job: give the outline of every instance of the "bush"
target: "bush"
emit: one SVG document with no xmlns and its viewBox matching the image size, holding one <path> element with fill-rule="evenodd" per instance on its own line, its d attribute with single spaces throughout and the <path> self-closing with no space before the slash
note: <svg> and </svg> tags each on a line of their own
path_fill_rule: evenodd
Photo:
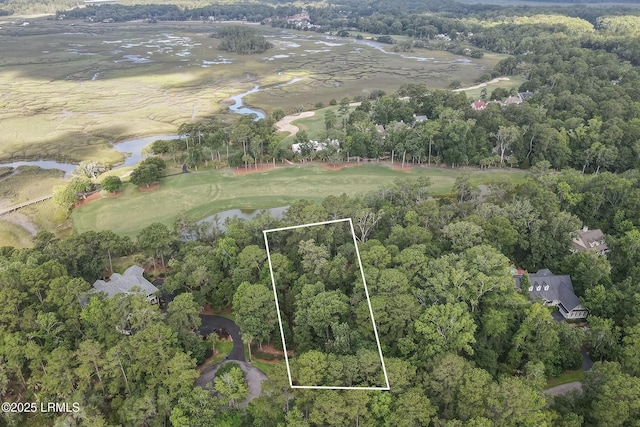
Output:
<svg viewBox="0 0 640 427">
<path fill-rule="evenodd" d="M 243 155 L 241 152 L 229 156 L 227 160 L 230 167 L 235 167 L 243 165 L 243 161 L 242 159 Z"/>
<path fill-rule="evenodd" d="M 238 363 L 234 362 L 228 362 L 226 363 L 225 363 L 218 369 L 216 373 L 216 377 L 219 377 L 230 371 L 234 368 L 236 368 L 240 369 L 240 365 Z"/>
<path fill-rule="evenodd" d="M 329 106 L 330 104 L 332 106 L 337 105 L 337 100 L 334 98 L 333 98 L 329 101 Z"/>
<path fill-rule="evenodd" d="M 121 179 L 117 176 L 107 176 L 102 182 L 102 186 L 104 190 L 110 193 L 114 193 L 118 192 L 121 188 L 122 187 L 122 183 Z"/>
<path fill-rule="evenodd" d="M 285 117 L 285 113 L 284 109 L 280 108 L 276 108 L 272 113 L 272 118 L 276 121 L 278 121 Z"/>
</svg>

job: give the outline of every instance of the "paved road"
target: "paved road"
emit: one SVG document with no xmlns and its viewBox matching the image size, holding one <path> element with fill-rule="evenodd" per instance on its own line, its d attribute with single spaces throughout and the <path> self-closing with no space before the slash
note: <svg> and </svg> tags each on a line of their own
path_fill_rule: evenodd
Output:
<svg viewBox="0 0 640 427">
<path fill-rule="evenodd" d="M 268 378 L 261 370 L 247 362 L 237 361 L 244 374 L 249 390 L 247 399 L 246 399 L 238 405 L 242 408 L 247 406 L 249 402 L 260 395 L 262 382 L 268 379 Z M 230 361 L 225 361 L 209 367 L 204 370 L 196 381 L 196 385 L 206 389 L 206 388 L 211 387 L 217 371 L 222 364 L 229 362 Z"/>
<path fill-rule="evenodd" d="M 583 360 L 582 369 L 583 371 L 587 371 L 591 369 L 593 366 L 593 362 L 590 358 L 585 349 L 583 347 L 580 352 L 582 356 Z"/>
<path fill-rule="evenodd" d="M 244 349 L 239 328 L 233 321 L 224 317 L 215 315 L 202 315 L 201 313 L 200 317 L 202 321 L 199 331 L 204 336 L 208 335 L 214 331 L 214 329 L 227 329 L 233 340 L 233 348 L 229 355 L 229 359 L 241 361 L 246 361 L 244 353 Z"/>
<path fill-rule="evenodd" d="M 582 391 L 582 384 L 579 380 L 574 382 L 568 383 L 553 387 L 544 391 L 547 394 L 554 395 L 558 395 L 567 393 L 574 390 L 578 390 Z"/>
</svg>

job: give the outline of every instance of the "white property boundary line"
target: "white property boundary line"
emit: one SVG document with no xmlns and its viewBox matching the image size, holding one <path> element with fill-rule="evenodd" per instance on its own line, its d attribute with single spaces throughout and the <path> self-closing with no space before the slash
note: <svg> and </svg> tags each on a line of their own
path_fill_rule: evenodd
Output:
<svg viewBox="0 0 640 427">
<path fill-rule="evenodd" d="M 268 260 L 278 319 L 282 340 L 286 364 L 290 387 L 296 389 L 330 389 L 353 390 L 390 390 L 389 381 L 379 339 L 367 286 L 354 230 L 353 223 L 351 218 L 341 219 L 279 228 L 268 230 L 263 230 Z M 297 229 L 307 227 L 337 223 L 340 222 L 347 222 L 349 223 L 364 287 L 375 337 L 386 383 L 386 387 L 357 387 L 335 386 L 305 386 L 293 385 L 290 367 L 280 311 L 277 292 L 270 254 L 269 245 L 266 233 Z"/>
</svg>

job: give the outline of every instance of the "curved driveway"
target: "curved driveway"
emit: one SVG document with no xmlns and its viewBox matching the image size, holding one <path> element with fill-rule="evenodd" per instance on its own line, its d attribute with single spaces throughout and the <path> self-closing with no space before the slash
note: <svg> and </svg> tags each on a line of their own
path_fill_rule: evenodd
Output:
<svg viewBox="0 0 640 427">
<path fill-rule="evenodd" d="M 261 370 L 247 362 L 233 362 L 239 364 L 240 368 L 243 372 L 248 385 L 248 395 L 246 399 L 239 403 L 239 407 L 243 408 L 247 406 L 249 402 L 260 395 L 262 382 L 268 379 L 268 377 Z M 216 373 L 220 366 L 230 361 L 224 361 L 209 367 L 204 370 L 196 381 L 196 385 L 197 385 L 204 389 L 207 389 L 213 385 Z"/>
<path fill-rule="evenodd" d="M 230 360 L 246 361 L 244 353 L 244 349 L 239 328 L 233 321 L 224 317 L 216 315 L 202 315 L 201 313 L 200 317 L 202 321 L 199 331 L 203 336 L 207 336 L 216 329 L 226 329 L 233 339 L 233 347 L 229 355 Z"/>
</svg>

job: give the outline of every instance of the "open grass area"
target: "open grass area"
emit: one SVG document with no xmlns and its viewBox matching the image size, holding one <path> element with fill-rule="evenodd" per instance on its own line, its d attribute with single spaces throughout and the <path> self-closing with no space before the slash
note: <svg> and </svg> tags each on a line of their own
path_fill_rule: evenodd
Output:
<svg viewBox="0 0 640 427">
<path fill-rule="evenodd" d="M 317 110 L 316 109 L 314 116 L 300 119 L 292 121 L 291 123 L 300 129 L 306 131 L 311 139 L 318 139 L 321 133 L 326 130 L 325 121 L 325 114 L 329 111 L 333 111 L 336 115 L 337 119 L 341 124 L 342 118 L 338 113 L 339 105 L 322 108 Z M 290 144 L 294 138 L 292 137 L 285 138 Z M 356 107 L 350 107 L 348 112 L 352 112 Z"/>
<path fill-rule="evenodd" d="M 119 234 L 132 236 L 151 223 L 158 222 L 171 225 L 180 214 L 185 213 L 197 220 L 222 211 L 235 208 L 260 209 L 287 205 L 299 199 L 320 201 L 328 195 L 339 195 L 343 193 L 350 195 L 362 194 L 390 184 L 397 177 L 409 177 L 428 176 L 432 181 L 431 191 L 434 195 L 451 193 L 456 178 L 466 171 L 435 167 L 429 168 L 416 168 L 399 171 L 382 165 L 369 164 L 361 166 L 347 167 L 333 172 L 317 165 L 295 166 L 243 175 L 234 175 L 229 169 L 219 172 L 193 173 L 169 177 L 162 180 L 159 189 L 144 193 L 131 185 L 125 186 L 123 195 L 116 198 L 102 198 L 77 209 L 71 214 L 76 232 L 91 230 L 112 230 Z M 524 181 L 526 171 L 497 169 L 485 171 L 476 170 L 468 171 L 472 182 L 478 184 L 499 180 Z"/>
<path fill-rule="evenodd" d="M 216 347 L 218 354 L 210 361 L 209 365 L 213 365 L 220 362 L 225 360 L 225 356 L 229 354 L 233 347 L 233 341 L 220 341 L 216 343 Z"/>
<path fill-rule="evenodd" d="M 492 67 L 501 57 L 494 55 L 472 60 L 445 52 L 420 49 L 405 53 L 391 53 L 391 47 L 351 38 L 337 38 L 322 34 L 256 26 L 275 46 L 261 55 L 235 55 L 217 49 L 218 40 L 209 37 L 218 24 L 203 22 L 121 23 L 107 24 L 65 20 L 33 19 L 27 28 L 4 22 L 1 26 L 0 84 L 4 89 L 0 104 L 0 136 L 0 158 L 42 158 L 71 161 L 94 160 L 117 162 L 122 157 L 107 144 L 132 137 L 173 133 L 182 122 L 207 118 L 225 111 L 230 97 L 260 85 L 262 90 L 246 97 L 244 102 L 270 112 L 276 107 L 310 109 L 318 101 L 327 105 L 330 99 L 366 95 L 373 89 L 381 89 L 393 94 L 402 84 L 421 82 L 431 87 L 445 87 L 454 79 L 468 86 L 481 74 Z M 225 113 L 226 118 L 237 117 L 232 113 Z M 295 78 L 303 79 L 287 85 Z"/>
<path fill-rule="evenodd" d="M 508 80 L 503 80 L 493 83 L 486 83 L 487 96 L 487 100 L 488 100 L 493 90 L 500 87 L 505 88 L 509 91 L 512 87 L 518 89 L 522 84 L 526 80 L 519 76 L 510 76 Z M 482 88 L 473 88 L 475 89 L 464 90 L 464 91 L 470 99 L 479 100 L 481 95 Z"/>
<path fill-rule="evenodd" d="M 282 361 L 275 361 L 272 363 L 268 363 L 258 360 L 254 358 L 251 363 L 266 374 L 268 378 L 273 378 L 273 375 L 275 370 L 275 366 L 280 363 L 284 364 L 286 362 Z"/>
<path fill-rule="evenodd" d="M 584 370 L 576 370 L 574 371 L 566 371 L 561 374 L 557 377 L 548 379 L 546 387 L 547 389 L 561 385 L 577 381 L 581 381 L 584 375 Z"/>
</svg>

